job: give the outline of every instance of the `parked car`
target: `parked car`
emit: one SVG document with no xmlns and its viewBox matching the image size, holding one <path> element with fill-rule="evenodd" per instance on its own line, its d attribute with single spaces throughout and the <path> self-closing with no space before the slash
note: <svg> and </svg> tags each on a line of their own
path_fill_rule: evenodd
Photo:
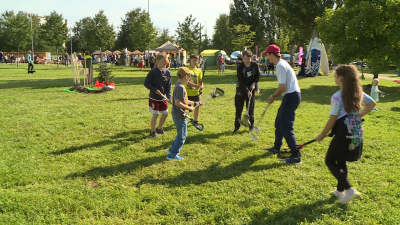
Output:
<svg viewBox="0 0 400 225">
<path fill-rule="evenodd" d="M 238 55 L 243 53 L 240 51 L 236 51 L 234 52 L 230 55 L 231 61 L 232 64 L 236 64 L 237 58 Z"/>
<path fill-rule="evenodd" d="M 226 55 L 224 58 L 226 64 L 230 65 L 233 64 L 231 60 L 231 58 Z"/>
</svg>

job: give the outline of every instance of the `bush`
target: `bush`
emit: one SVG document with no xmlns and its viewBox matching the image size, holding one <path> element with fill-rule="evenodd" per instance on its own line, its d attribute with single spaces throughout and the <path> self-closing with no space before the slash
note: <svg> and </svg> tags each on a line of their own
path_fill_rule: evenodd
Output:
<svg viewBox="0 0 400 225">
<path fill-rule="evenodd" d="M 110 83 L 114 82 L 114 75 L 112 75 L 110 68 L 106 63 L 100 63 L 99 71 L 99 75 L 98 75 L 97 79 L 100 83 L 104 81 L 106 85 L 110 84 Z"/>
</svg>

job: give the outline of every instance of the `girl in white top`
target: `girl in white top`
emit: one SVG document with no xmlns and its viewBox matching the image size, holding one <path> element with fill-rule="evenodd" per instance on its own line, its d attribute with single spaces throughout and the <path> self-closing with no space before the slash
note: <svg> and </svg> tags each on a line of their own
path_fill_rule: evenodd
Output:
<svg viewBox="0 0 400 225">
<path fill-rule="evenodd" d="M 379 102 L 379 94 L 383 92 L 378 89 L 379 81 L 378 79 L 374 79 L 372 85 L 371 89 L 371 93 L 370 95 L 375 102 Z M 375 106 L 374 110 L 378 111 L 378 110 Z"/>
</svg>

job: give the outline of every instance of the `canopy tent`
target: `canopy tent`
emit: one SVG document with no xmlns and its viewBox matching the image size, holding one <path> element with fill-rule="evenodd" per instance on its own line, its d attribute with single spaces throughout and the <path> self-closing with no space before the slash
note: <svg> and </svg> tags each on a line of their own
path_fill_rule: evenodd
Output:
<svg viewBox="0 0 400 225">
<path fill-rule="evenodd" d="M 186 50 L 185 50 L 178 45 L 169 41 L 167 41 L 162 45 L 155 49 L 155 51 L 164 52 L 174 53 L 175 57 L 173 57 L 179 59 L 176 61 L 185 63 L 187 59 L 186 52 Z M 177 56 L 179 57 L 176 57 Z"/>
<path fill-rule="evenodd" d="M 121 51 L 117 50 L 113 52 L 113 54 L 118 55 L 122 53 Z"/>
<path fill-rule="evenodd" d="M 108 55 L 111 54 L 112 54 L 112 52 L 108 50 L 104 51 L 103 53 Z"/>
<path fill-rule="evenodd" d="M 205 50 L 201 52 L 201 55 L 204 57 L 202 58 L 207 57 L 206 66 L 216 66 L 217 60 L 217 56 L 216 54 L 221 50 L 209 49 L 207 50 Z"/>
<path fill-rule="evenodd" d="M 139 55 L 139 54 L 143 55 L 144 53 L 137 50 L 134 51 L 129 54 L 134 55 Z"/>
</svg>

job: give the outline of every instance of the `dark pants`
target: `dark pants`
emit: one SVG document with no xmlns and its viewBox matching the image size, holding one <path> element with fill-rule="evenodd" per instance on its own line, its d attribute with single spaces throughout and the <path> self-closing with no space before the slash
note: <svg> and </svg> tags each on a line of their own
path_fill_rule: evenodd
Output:
<svg viewBox="0 0 400 225">
<path fill-rule="evenodd" d="M 244 94 L 237 92 L 235 96 L 235 105 L 236 109 L 235 124 L 235 129 L 239 128 L 240 126 L 241 116 L 243 109 L 244 104 L 246 101 L 246 111 L 248 106 L 248 101 L 249 99 L 247 94 L 248 93 Z M 253 96 L 251 100 L 249 109 L 250 123 L 250 128 L 252 128 L 254 123 L 254 115 L 255 99 L 254 101 L 255 90 L 253 90 L 252 94 Z"/>
<path fill-rule="evenodd" d="M 151 69 L 154 68 L 155 63 L 150 63 L 150 67 Z"/>
<path fill-rule="evenodd" d="M 332 140 L 330 145 L 325 159 L 325 163 L 332 174 L 338 181 L 337 186 L 337 190 L 339 191 L 343 191 L 349 189 L 351 186 L 347 178 L 348 173 L 348 169 L 346 164 L 346 160 L 343 157 L 342 150 L 341 152 L 339 141 L 340 143 L 340 137 L 336 135 Z"/>
<path fill-rule="evenodd" d="M 301 96 L 299 92 L 292 92 L 294 93 L 289 93 L 284 96 L 282 100 L 281 106 L 279 107 L 275 122 L 275 139 L 274 148 L 278 150 L 281 148 L 283 139 L 284 137 L 292 153 L 292 157 L 299 157 L 299 150 L 297 147 L 296 136 L 295 138 L 293 126 L 295 119 L 295 111 L 299 105 L 301 100 Z"/>
<path fill-rule="evenodd" d="M 31 61 L 30 63 L 29 61 L 28 66 L 28 73 L 33 70 L 34 67 Z"/>
</svg>

